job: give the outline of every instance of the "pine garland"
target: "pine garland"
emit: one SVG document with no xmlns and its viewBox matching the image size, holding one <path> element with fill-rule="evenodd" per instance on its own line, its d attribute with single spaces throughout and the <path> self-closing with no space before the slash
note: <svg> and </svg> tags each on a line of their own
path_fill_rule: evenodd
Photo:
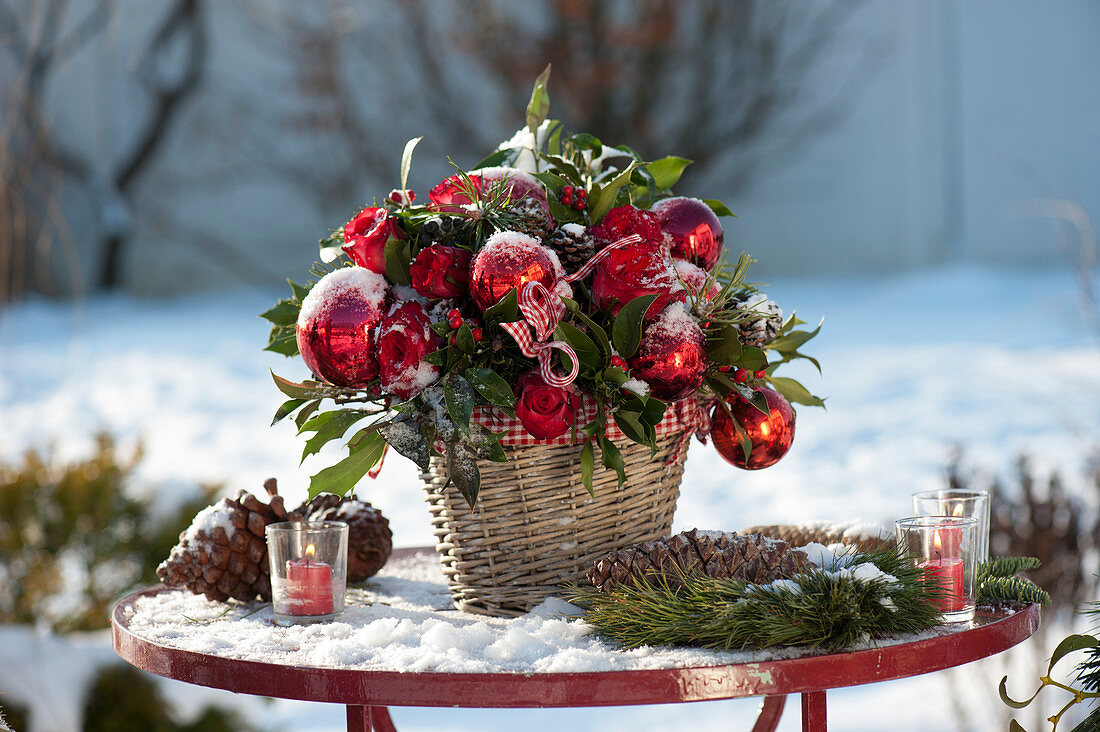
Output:
<svg viewBox="0 0 1100 732">
<path fill-rule="evenodd" d="M 690 645 L 721 650 L 741 650 L 785 646 L 805 646 L 830 651 L 841 650 L 863 640 L 918 632 L 940 624 L 941 616 L 931 603 L 940 590 L 896 548 L 854 553 L 840 557 L 831 569 L 810 568 L 789 579 L 765 585 L 755 585 L 738 580 L 711 578 L 696 572 L 679 579 L 682 584 L 678 589 L 659 579 L 642 579 L 632 585 L 626 583 L 609 594 L 575 587 L 571 600 L 585 609 L 585 619 L 601 634 L 630 649 L 645 645 Z M 868 563 L 894 578 L 863 579 L 852 570 Z"/>
<path fill-rule="evenodd" d="M 1034 557 L 1001 557 L 981 564 L 978 569 L 976 579 L 978 601 L 985 603 L 1039 604 L 1051 605 L 1051 597 L 1047 592 L 1027 579 L 1016 575 L 1021 572 L 1038 568 L 1041 564 L 1040 560 Z"/>
</svg>

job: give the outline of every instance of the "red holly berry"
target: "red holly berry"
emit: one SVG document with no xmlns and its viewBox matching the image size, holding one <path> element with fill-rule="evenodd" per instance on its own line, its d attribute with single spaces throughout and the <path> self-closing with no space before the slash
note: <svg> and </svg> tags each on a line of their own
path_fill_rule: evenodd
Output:
<svg viewBox="0 0 1100 732">
<path fill-rule="evenodd" d="M 454 317 L 450 317 L 448 321 L 449 326 L 453 329 L 458 329 L 463 325 L 463 321 L 461 317 L 456 316 Z"/>
<path fill-rule="evenodd" d="M 735 382 L 742 383 L 748 380 L 748 372 L 743 369 L 739 368 L 735 370 L 733 378 Z"/>
<path fill-rule="evenodd" d="M 586 205 L 584 200 L 577 200 L 572 203 L 572 207 L 576 210 L 580 211 L 585 209 L 585 205 Z"/>
<path fill-rule="evenodd" d="M 587 193 L 585 189 L 576 189 L 574 193 L 575 197 L 583 200 L 587 198 L 586 197 Z"/>
<path fill-rule="evenodd" d="M 572 196 L 574 192 L 574 188 L 569 185 L 563 186 L 562 193 L 563 196 Z"/>
<path fill-rule="evenodd" d="M 460 310 L 456 308 L 451 308 L 447 313 L 448 319 L 456 318 L 461 316 Z"/>
<path fill-rule="evenodd" d="M 767 375 L 766 370 L 762 369 L 754 372 L 754 378 L 759 379 L 764 379 Z"/>
<path fill-rule="evenodd" d="M 562 194 L 560 201 L 565 205 L 572 205 L 574 202 L 573 196 Z"/>
<path fill-rule="evenodd" d="M 483 333 L 482 329 L 478 327 L 474 327 L 471 331 L 473 339 L 476 342 L 480 341 L 483 337 Z"/>
<path fill-rule="evenodd" d="M 722 373 L 728 373 L 730 370 L 732 368 L 728 365 L 723 365 L 718 367 L 718 371 Z"/>
<path fill-rule="evenodd" d="M 452 334 L 449 338 L 449 343 L 451 347 L 456 346 L 456 334 Z"/>
<path fill-rule="evenodd" d="M 615 367 L 624 368 L 624 370 L 627 365 L 626 361 L 622 357 L 617 355 L 613 355 L 610 359 L 610 364 Z"/>
</svg>

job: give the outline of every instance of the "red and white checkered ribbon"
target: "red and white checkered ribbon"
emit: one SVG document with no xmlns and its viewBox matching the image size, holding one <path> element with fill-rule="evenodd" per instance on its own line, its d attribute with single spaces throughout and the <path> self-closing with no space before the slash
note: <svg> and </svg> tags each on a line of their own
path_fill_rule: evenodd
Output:
<svg viewBox="0 0 1100 732">
<path fill-rule="evenodd" d="M 546 383 L 558 387 L 565 387 L 572 383 L 579 373 L 579 361 L 575 352 L 568 344 L 562 341 L 547 341 L 565 313 L 566 307 L 558 296 L 549 292 L 541 283 L 532 281 L 526 283 L 519 292 L 519 308 L 525 319 L 500 325 L 512 335 L 523 354 L 538 361 L 541 376 Z M 565 278 L 565 282 L 574 282 L 587 276 L 601 260 L 617 249 L 641 242 L 641 236 L 633 234 L 609 245 L 594 256 L 579 270 Z M 572 367 L 570 373 L 562 375 L 552 369 L 553 353 L 556 348 L 569 356 Z M 530 333 L 534 328 L 534 338 Z"/>
</svg>

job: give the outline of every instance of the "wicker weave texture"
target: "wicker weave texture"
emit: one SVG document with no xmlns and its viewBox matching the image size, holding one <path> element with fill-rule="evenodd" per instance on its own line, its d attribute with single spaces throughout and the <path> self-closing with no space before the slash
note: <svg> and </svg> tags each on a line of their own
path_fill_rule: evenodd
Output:
<svg viewBox="0 0 1100 732">
<path fill-rule="evenodd" d="M 772 538 L 784 541 L 795 547 L 801 547 L 813 542 L 826 545 L 839 543 L 854 546 L 862 551 L 873 551 L 894 546 L 893 539 L 861 535 L 853 536 L 844 525 L 830 526 L 768 525 L 766 526 L 754 526 L 743 529 L 740 534 L 758 533 Z"/>
<path fill-rule="evenodd" d="M 482 488 L 473 512 L 454 487 L 439 491 L 446 481 L 444 460 L 433 457 L 429 471 L 423 474 L 436 542 L 455 606 L 460 610 L 498 616 L 515 616 L 528 611 L 570 581 L 581 581 L 591 564 L 609 551 L 669 535 L 684 466 L 683 458 L 666 466 L 675 454 L 680 435 L 658 439 L 658 452 L 651 460 L 650 449 L 632 442 L 619 443 L 629 480 L 620 490 L 614 473 L 597 467 L 593 480 L 595 496 L 590 496 L 581 481 L 580 446 L 535 446 L 508 449 L 508 463 L 479 461 Z"/>
</svg>

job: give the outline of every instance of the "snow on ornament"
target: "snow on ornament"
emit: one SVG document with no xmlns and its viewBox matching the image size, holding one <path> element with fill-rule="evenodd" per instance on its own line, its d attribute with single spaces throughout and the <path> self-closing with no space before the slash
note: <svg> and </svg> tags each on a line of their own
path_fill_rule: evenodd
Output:
<svg viewBox="0 0 1100 732">
<path fill-rule="evenodd" d="M 792 444 L 795 431 L 795 413 L 788 401 L 780 394 L 766 387 L 756 387 L 756 391 L 764 395 L 770 412 L 766 415 L 736 393 L 726 399 L 729 413 L 720 404 L 715 407 L 712 419 L 711 437 L 714 445 L 723 458 L 737 467 L 748 470 L 763 469 L 775 464 L 787 453 Z M 751 449 L 746 459 L 734 420 L 739 424 L 751 444 Z"/>
<path fill-rule="evenodd" d="M 515 168 L 505 167 L 490 167 L 472 171 L 471 176 L 477 175 L 482 181 L 483 190 L 501 180 L 507 181 L 507 188 L 511 205 L 515 205 L 527 199 L 534 201 L 538 206 L 548 221 L 552 221 L 545 191 L 541 182 L 529 173 Z"/>
<path fill-rule="evenodd" d="M 656 202 L 651 209 L 668 240 L 672 256 L 677 259 L 687 260 L 709 271 L 717 264 L 722 252 L 724 233 L 719 219 L 708 205 L 699 199 L 683 197 L 673 197 Z"/>
<path fill-rule="evenodd" d="M 702 386 L 706 374 L 708 359 L 704 334 L 698 323 L 687 311 L 682 303 L 673 303 L 664 310 L 658 318 L 644 327 L 637 353 L 628 360 L 631 376 L 647 383 L 652 396 L 668 401 L 675 401 L 690 395 Z"/>
<path fill-rule="evenodd" d="M 684 260 L 675 260 L 674 265 L 676 273 L 689 295 L 697 301 L 701 300 L 707 302 L 715 298 L 721 290 L 717 282 L 711 282 L 708 289 L 707 284 L 708 276 L 706 271 L 696 265 Z"/>
<path fill-rule="evenodd" d="M 564 282 L 565 273 L 555 253 L 542 245 L 534 238 L 515 231 L 502 231 L 491 236 L 475 256 L 471 266 L 469 287 L 470 295 L 482 312 L 499 302 L 514 288 L 518 289 L 528 282 L 540 282 L 550 293 L 567 294 L 568 287 Z"/>
<path fill-rule="evenodd" d="M 378 363 L 375 352 L 374 331 L 382 318 L 384 302 L 389 288 L 383 275 L 358 266 L 339 269 L 322 277 L 303 300 L 297 321 L 296 338 L 299 351 L 305 364 L 317 378 L 341 387 L 363 387 L 378 376 Z"/>
<path fill-rule="evenodd" d="M 438 380 L 441 368 L 426 361 L 427 355 L 443 347 L 444 340 L 431 329 L 429 317 L 419 302 L 408 300 L 394 304 L 380 322 L 377 338 L 377 351 L 380 368 L 380 379 L 383 390 L 404 400 L 410 399 Z"/>
<path fill-rule="evenodd" d="M 661 244 L 645 241 L 637 244 L 629 245 L 613 251 L 602 259 L 596 266 L 592 284 L 592 295 L 597 308 L 616 316 L 623 306 L 639 296 L 654 294 L 658 296 L 646 311 L 645 318 L 651 320 L 659 316 L 671 302 L 684 302 L 687 294 L 680 282 L 667 251 Z"/>
</svg>

